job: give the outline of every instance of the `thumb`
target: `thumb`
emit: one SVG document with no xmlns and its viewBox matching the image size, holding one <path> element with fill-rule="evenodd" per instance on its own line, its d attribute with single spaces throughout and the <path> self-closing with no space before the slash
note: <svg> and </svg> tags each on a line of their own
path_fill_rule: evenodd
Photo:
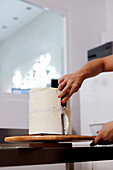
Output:
<svg viewBox="0 0 113 170">
<path fill-rule="evenodd" d="M 100 140 L 101 142 L 101 137 L 99 135 L 95 137 L 93 141 L 93 142 L 90 143 L 90 146 L 94 146 L 98 144 L 99 142 Z"/>
<path fill-rule="evenodd" d="M 94 141 L 94 145 L 97 145 L 101 140 L 101 135 L 98 134 L 95 138 Z"/>
</svg>

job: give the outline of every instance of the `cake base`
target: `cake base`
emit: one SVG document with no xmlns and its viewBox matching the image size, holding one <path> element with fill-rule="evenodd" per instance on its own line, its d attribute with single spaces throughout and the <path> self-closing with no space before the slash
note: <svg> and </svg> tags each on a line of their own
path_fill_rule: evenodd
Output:
<svg viewBox="0 0 113 170">
<path fill-rule="evenodd" d="M 72 142 L 81 141 L 94 140 L 95 136 L 90 136 L 74 135 L 27 135 L 25 136 L 17 136 L 5 137 L 5 142 L 49 142 L 47 143 L 52 142 L 50 143 L 59 142 Z"/>
</svg>

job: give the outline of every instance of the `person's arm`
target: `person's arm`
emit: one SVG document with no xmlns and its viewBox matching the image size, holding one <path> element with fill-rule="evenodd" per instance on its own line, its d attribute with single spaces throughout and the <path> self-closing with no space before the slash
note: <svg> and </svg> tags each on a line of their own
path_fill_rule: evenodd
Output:
<svg viewBox="0 0 113 170">
<path fill-rule="evenodd" d="M 74 73 L 65 75 L 59 79 L 58 84 L 59 82 L 59 85 L 58 89 L 61 91 L 58 97 L 60 98 L 65 95 L 65 96 L 62 101 L 64 103 L 71 97 L 73 93 L 77 92 L 81 86 L 84 80 L 88 78 L 93 77 L 101 73 L 102 72 L 104 72 L 113 71 L 113 55 L 111 55 L 106 57 L 98 59 L 97 59 L 90 61 L 86 64 L 80 69 L 75 72 Z"/>
</svg>

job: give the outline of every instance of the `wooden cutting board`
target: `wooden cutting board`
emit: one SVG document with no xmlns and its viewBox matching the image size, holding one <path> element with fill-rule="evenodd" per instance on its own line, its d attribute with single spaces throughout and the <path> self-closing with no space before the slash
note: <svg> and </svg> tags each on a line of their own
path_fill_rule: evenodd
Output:
<svg viewBox="0 0 113 170">
<path fill-rule="evenodd" d="M 93 136 L 89 136 L 73 135 L 28 135 L 26 136 L 17 136 L 5 137 L 5 142 L 66 142 L 70 141 L 72 142 L 79 141 L 94 140 L 95 137 Z"/>
</svg>

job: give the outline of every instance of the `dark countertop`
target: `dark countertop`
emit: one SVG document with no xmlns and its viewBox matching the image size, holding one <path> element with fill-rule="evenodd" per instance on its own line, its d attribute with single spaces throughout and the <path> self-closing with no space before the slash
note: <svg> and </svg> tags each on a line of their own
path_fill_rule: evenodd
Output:
<svg viewBox="0 0 113 170">
<path fill-rule="evenodd" d="M 113 147 L 111 146 L 105 147 L 107 146 L 97 147 L 89 147 L 91 146 L 83 147 L 77 147 L 65 146 L 53 147 L 55 146 L 49 147 L 39 147 L 39 148 L 31 146 L 30 147 L 28 143 L 25 143 L 21 144 L 0 144 L 0 167 L 5 166 L 10 166 L 29 165 L 47 164 L 62 163 L 80 162 L 91 161 L 110 160 L 112 160 L 113 158 Z"/>
<path fill-rule="evenodd" d="M 4 143 L 4 137 L 8 136 L 27 135 L 29 130 L 25 129 L 15 129 L 1 128 L 0 131 L 0 167 L 10 166 L 31 165 L 45 164 L 64 163 L 82 162 L 89 161 L 112 160 L 113 158 L 113 145 L 98 147 L 82 146 L 82 147 L 78 145 L 79 146 L 73 145 L 73 147 L 72 148 L 72 143 L 59 144 L 53 143 L 34 143 L 30 144 L 25 142 L 23 143 Z"/>
</svg>

